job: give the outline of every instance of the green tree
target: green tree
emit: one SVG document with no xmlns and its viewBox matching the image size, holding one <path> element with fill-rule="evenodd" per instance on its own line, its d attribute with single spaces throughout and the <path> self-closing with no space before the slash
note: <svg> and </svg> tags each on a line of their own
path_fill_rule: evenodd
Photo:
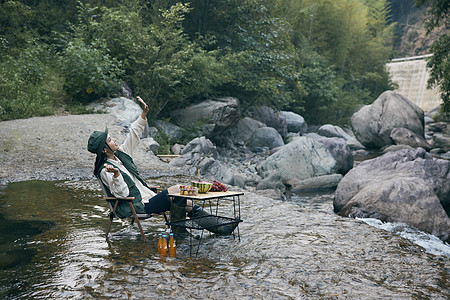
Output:
<svg viewBox="0 0 450 300">
<path fill-rule="evenodd" d="M 433 55 L 428 61 L 427 65 L 431 70 L 430 78 L 428 82 L 429 86 L 438 86 L 440 91 L 443 102 L 442 110 L 446 113 L 450 113 L 450 37 L 448 34 L 448 29 L 440 36 L 438 40 L 434 42 L 431 48 Z M 437 0 L 433 1 L 423 0 L 416 0 L 415 2 L 417 6 L 424 5 L 428 5 L 428 17 L 426 21 L 427 31 L 428 33 L 441 26 L 448 28 L 450 24 L 450 4 L 448 0 Z"/>
</svg>

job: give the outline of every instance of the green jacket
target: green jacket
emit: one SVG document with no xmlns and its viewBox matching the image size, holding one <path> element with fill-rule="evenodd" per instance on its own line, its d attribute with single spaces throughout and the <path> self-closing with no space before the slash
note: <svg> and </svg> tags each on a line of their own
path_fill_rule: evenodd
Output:
<svg viewBox="0 0 450 300">
<path fill-rule="evenodd" d="M 125 173 L 121 172 L 125 182 L 129 189 L 129 193 L 128 197 L 136 197 L 132 202 L 137 213 L 146 213 L 142 202 L 142 198 L 140 193 L 135 183 L 132 178 Z M 128 171 L 136 177 L 144 186 L 148 187 L 144 180 L 140 176 L 131 156 L 121 151 L 116 151 L 115 154 L 120 160 Z M 128 202 L 121 201 L 118 205 L 116 212 L 119 217 L 122 218 L 132 217 L 132 212 Z M 110 191 L 108 185 L 104 184 L 107 193 L 109 197 L 114 197 Z M 113 164 L 109 162 L 107 163 L 110 164 L 117 168 L 118 167 Z M 102 164 L 100 171 L 105 167 Z"/>
</svg>

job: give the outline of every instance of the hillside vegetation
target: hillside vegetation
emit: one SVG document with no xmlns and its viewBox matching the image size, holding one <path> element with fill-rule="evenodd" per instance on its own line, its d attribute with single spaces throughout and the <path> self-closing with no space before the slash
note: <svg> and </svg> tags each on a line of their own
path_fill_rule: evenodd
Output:
<svg viewBox="0 0 450 300">
<path fill-rule="evenodd" d="M 213 1 L 129 0 L 112 1 L 106 0 L 47 0 L 35 1 L 17 0 L 0 2 L 0 120 L 4 120 L 52 114 L 67 110 L 72 113 L 86 112 L 85 104 L 101 98 L 119 95 L 123 86 L 129 86 L 135 95 L 139 95 L 147 101 L 151 109 L 152 119 L 168 117 L 170 111 L 214 96 L 236 96 L 241 102 L 243 110 L 258 104 L 266 104 L 276 109 L 290 110 L 303 115 L 308 122 L 344 124 L 359 105 L 371 103 L 380 93 L 394 87 L 383 65 L 391 58 L 395 24 L 390 19 L 389 1 L 380 0 L 246 0 Z"/>
</svg>

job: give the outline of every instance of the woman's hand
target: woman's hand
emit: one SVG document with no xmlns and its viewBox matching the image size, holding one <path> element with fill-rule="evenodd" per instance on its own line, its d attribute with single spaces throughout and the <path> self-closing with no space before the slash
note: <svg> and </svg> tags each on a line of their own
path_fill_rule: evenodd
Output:
<svg viewBox="0 0 450 300">
<path fill-rule="evenodd" d="M 142 119 L 146 119 L 146 115 L 148 114 L 149 110 L 149 108 L 147 104 L 143 101 L 141 97 L 137 96 L 138 101 L 142 104 L 143 108 L 143 111 L 141 115 Z"/>
<path fill-rule="evenodd" d="M 114 178 L 115 178 L 119 177 L 120 173 L 120 171 L 118 169 L 111 165 L 107 164 L 105 164 L 105 170 L 106 172 L 110 172 L 114 174 Z"/>
</svg>

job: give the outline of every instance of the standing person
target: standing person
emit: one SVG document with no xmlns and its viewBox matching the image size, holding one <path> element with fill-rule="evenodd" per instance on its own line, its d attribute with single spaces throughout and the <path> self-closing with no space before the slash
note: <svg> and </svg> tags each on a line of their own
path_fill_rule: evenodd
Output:
<svg viewBox="0 0 450 300">
<path fill-rule="evenodd" d="M 133 204 L 137 213 L 158 214 L 169 210 L 174 206 L 169 195 L 179 193 L 179 186 L 175 185 L 157 194 L 151 190 L 140 176 L 132 157 L 139 143 L 141 135 L 145 127 L 147 121 L 146 116 L 149 110 L 148 105 L 138 96 L 137 98 L 144 110 L 139 118 L 131 124 L 130 130 L 123 144 L 119 145 L 116 140 L 109 135 L 107 127 L 104 131 L 94 131 L 89 138 L 88 143 L 88 151 L 97 155 L 95 160 L 94 173 L 104 184 L 109 196 L 122 197 L 134 197 Z M 195 204 L 190 200 L 186 200 L 185 212 L 182 212 L 185 219 L 187 212 L 189 217 L 203 217 L 210 216 L 200 206 Z M 230 234 L 236 226 L 213 226 L 206 224 L 207 219 L 203 220 L 205 226 L 209 231 L 220 234 Z M 132 216 L 131 207 L 126 202 L 119 202 L 116 212 L 119 217 L 124 218 Z"/>
</svg>

